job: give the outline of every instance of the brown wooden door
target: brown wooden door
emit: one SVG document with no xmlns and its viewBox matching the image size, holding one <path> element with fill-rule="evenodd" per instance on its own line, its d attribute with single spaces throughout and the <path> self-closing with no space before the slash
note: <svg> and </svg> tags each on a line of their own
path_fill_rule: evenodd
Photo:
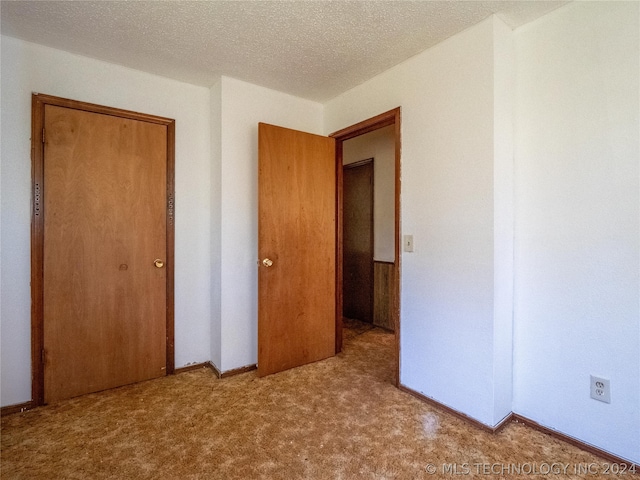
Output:
<svg viewBox="0 0 640 480">
<path fill-rule="evenodd" d="M 44 399 L 46 403 L 161 376 L 166 373 L 167 269 L 153 260 L 167 261 L 167 126 L 154 123 L 45 104 L 44 117 L 44 246 L 43 271 Z"/>
<path fill-rule="evenodd" d="M 373 223 L 374 219 L 373 206 L 373 159 L 344 166 L 343 175 L 343 317 L 373 323 L 373 303 L 374 279 L 373 256 Z"/>
<path fill-rule="evenodd" d="M 329 138 L 260 123 L 259 128 L 259 254 L 258 375 L 262 376 L 330 357 L 335 354 L 336 256 L 336 194 L 335 139 Z"/>
</svg>

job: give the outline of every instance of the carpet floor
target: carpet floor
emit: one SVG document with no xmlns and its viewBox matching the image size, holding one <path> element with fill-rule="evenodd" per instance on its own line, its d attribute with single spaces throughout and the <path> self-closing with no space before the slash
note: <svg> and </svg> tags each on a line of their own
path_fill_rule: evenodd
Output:
<svg viewBox="0 0 640 480">
<path fill-rule="evenodd" d="M 395 337 L 379 328 L 345 330 L 344 351 L 336 357 L 259 379 L 254 371 L 220 380 L 206 368 L 77 398 L 1 418 L 1 479 L 256 479 L 311 480 L 464 478 L 532 478 L 533 474 L 547 478 L 577 479 L 612 478 L 601 474 L 602 459 L 520 424 L 511 423 L 498 434 L 488 433 L 394 388 L 393 348 Z"/>
</svg>

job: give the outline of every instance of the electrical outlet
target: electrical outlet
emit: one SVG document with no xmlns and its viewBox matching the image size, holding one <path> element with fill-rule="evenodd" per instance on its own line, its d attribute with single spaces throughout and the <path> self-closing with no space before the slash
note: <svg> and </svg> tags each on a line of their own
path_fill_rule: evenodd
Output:
<svg viewBox="0 0 640 480">
<path fill-rule="evenodd" d="M 403 244 L 404 248 L 403 248 L 405 252 L 413 252 L 414 250 L 414 244 L 413 235 L 404 235 L 403 238 Z"/>
<path fill-rule="evenodd" d="M 610 380 L 592 375 L 590 377 L 590 383 L 591 387 L 590 390 L 591 394 L 590 395 L 593 399 L 607 403 L 611 403 L 611 399 Z"/>
</svg>

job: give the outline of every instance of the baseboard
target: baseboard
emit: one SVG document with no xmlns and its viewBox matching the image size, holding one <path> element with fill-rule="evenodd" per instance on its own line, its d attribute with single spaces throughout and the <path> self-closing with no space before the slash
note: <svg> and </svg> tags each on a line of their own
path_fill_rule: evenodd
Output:
<svg viewBox="0 0 640 480">
<path fill-rule="evenodd" d="M 399 389 L 431 405 L 440 410 L 442 410 L 482 430 L 496 434 L 508 424 L 512 422 L 520 423 L 528 427 L 539 431 L 601 458 L 606 461 L 621 466 L 625 465 L 629 474 L 634 472 L 629 472 L 629 468 L 635 465 L 635 470 L 635 474 L 640 476 L 640 464 L 636 464 L 603 450 L 562 433 L 544 426 L 519 414 L 511 413 L 508 415 L 499 423 L 495 427 L 491 427 L 469 416 L 403 385 L 398 385 Z"/>
<path fill-rule="evenodd" d="M 31 409 L 35 407 L 35 403 L 33 401 L 29 401 L 19 404 L 6 406 L 0 408 L 0 416 L 4 417 L 4 416 L 23 412 Z"/>
<path fill-rule="evenodd" d="M 226 378 L 244 373 L 255 370 L 257 367 L 255 364 L 242 367 L 224 372 L 220 372 L 212 362 L 208 361 L 208 362 L 197 363 L 174 369 L 174 374 L 179 374 L 204 368 L 207 368 L 213 371 L 217 378 Z M 5 416 L 26 411 L 36 407 L 35 402 L 31 401 L 2 407 L 0 409 L 0 416 Z"/>
<path fill-rule="evenodd" d="M 209 366 L 214 373 L 218 379 L 220 379 L 222 375 L 221 371 L 217 368 L 213 362 L 208 362 Z"/>
<path fill-rule="evenodd" d="M 251 371 L 256 370 L 257 366 L 255 364 L 242 367 L 222 372 L 210 361 L 201 363 L 189 365 L 180 368 L 176 368 L 174 373 L 177 374 L 200 369 L 203 368 L 207 368 L 211 369 L 217 378 L 226 378 L 244 373 Z"/>
<path fill-rule="evenodd" d="M 497 433 L 507 425 L 512 420 L 512 414 L 507 415 L 503 420 L 494 427 L 491 427 L 469 416 L 452 408 L 437 401 L 418 392 L 400 384 L 397 388 L 439 409 L 451 414 L 464 421 L 473 425 L 478 428 L 491 433 Z"/>
<path fill-rule="evenodd" d="M 635 465 L 636 475 L 640 475 L 640 464 L 636 464 L 587 443 L 581 441 L 558 431 L 544 426 L 519 414 L 512 414 L 512 421 L 523 424 L 528 427 L 539 431 L 571 445 L 575 446 L 587 452 L 597 456 L 608 462 L 622 466 L 626 464 L 627 470 L 627 474 L 629 468 Z"/>
<path fill-rule="evenodd" d="M 0 408 L 0 416 L 4 416 L 22 412 L 28 410 L 35 408 L 37 406 L 33 400 L 19 404 L 6 406 Z M 179 368 L 174 368 L 174 374 L 183 373 L 203 368 L 211 368 L 219 379 L 220 377 L 220 373 L 211 362 L 205 362 L 196 364 L 189 365 Z"/>
<path fill-rule="evenodd" d="M 511 412 L 506 416 L 495 426 L 491 429 L 493 434 L 494 433 L 498 433 L 510 423 L 513 421 L 513 415 L 515 415 Z"/>
<path fill-rule="evenodd" d="M 178 374 L 196 370 L 204 368 L 209 368 L 215 373 L 218 378 L 220 377 L 219 373 L 215 366 L 210 362 L 201 362 L 203 363 L 192 364 L 182 367 L 174 369 L 174 374 Z"/>
<path fill-rule="evenodd" d="M 252 371 L 257 369 L 257 365 L 253 364 L 254 365 L 250 365 L 226 371 L 221 373 L 220 378 L 226 378 L 244 373 Z"/>
</svg>

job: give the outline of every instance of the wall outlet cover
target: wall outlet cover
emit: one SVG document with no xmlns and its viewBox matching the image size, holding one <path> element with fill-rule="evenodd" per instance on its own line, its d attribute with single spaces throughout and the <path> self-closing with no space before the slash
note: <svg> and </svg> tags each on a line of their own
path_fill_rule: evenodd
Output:
<svg viewBox="0 0 640 480">
<path fill-rule="evenodd" d="M 591 375 L 590 378 L 590 395 L 593 399 L 607 403 L 611 403 L 611 399 L 610 380 L 608 379 Z"/>
</svg>

